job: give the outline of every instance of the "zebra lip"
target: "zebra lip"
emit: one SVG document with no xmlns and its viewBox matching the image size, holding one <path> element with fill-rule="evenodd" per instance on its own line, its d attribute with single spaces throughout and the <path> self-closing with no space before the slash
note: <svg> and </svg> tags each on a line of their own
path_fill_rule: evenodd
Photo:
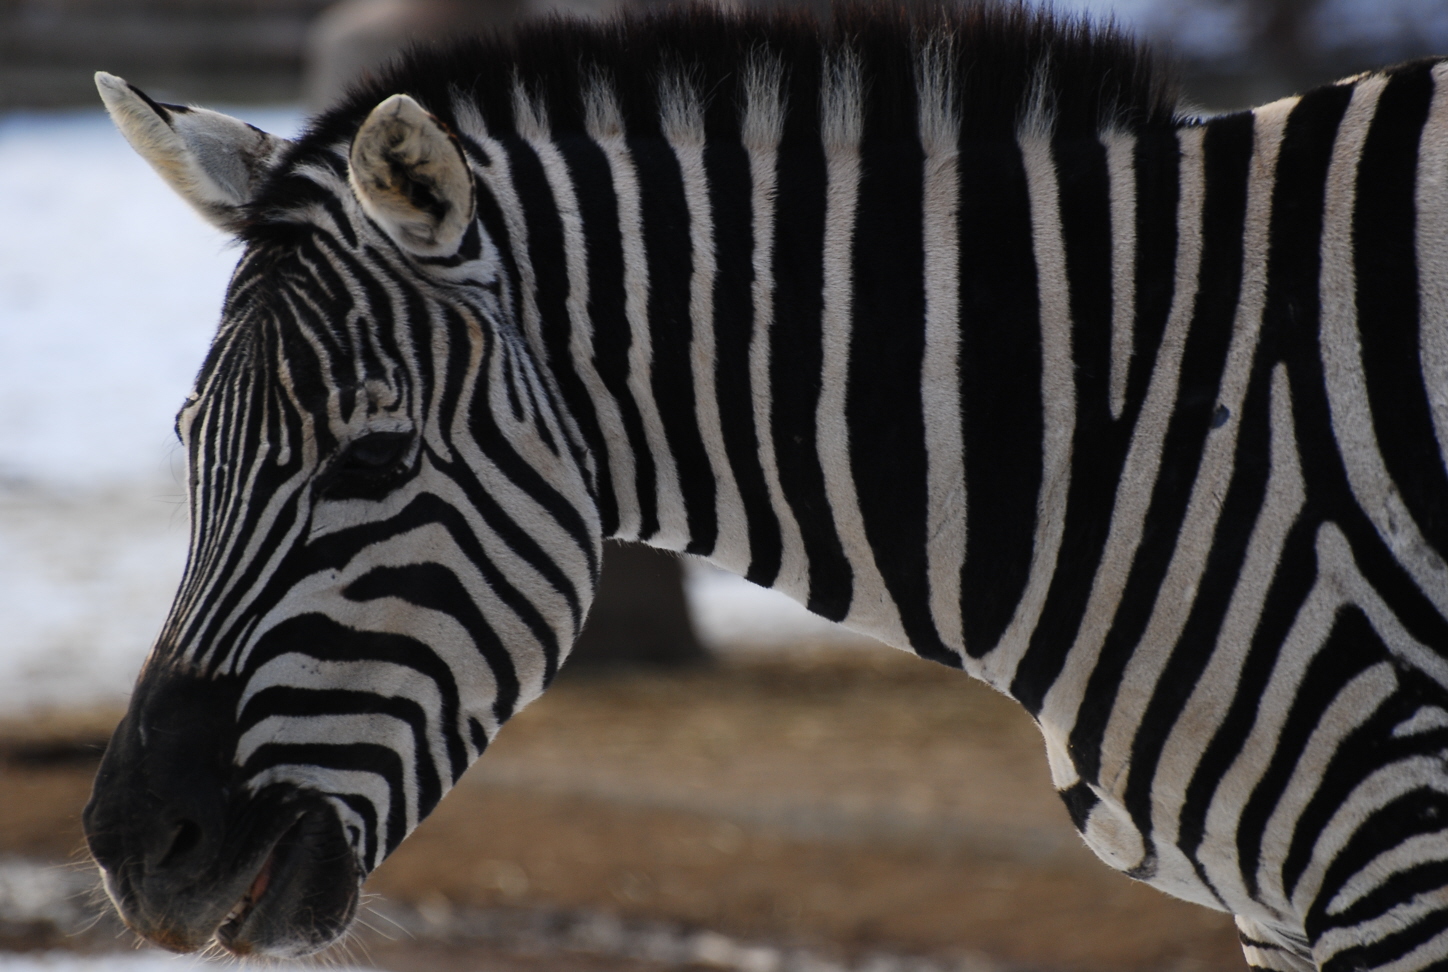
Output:
<svg viewBox="0 0 1448 972">
<path fill-rule="evenodd" d="M 254 949 L 250 939 L 256 923 L 253 919 L 265 919 L 267 892 L 284 883 L 287 874 L 301 850 L 298 838 L 308 815 L 303 812 L 273 842 L 262 863 L 244 894 L 232 908 L 215 933 L 215 940 L 233 954 L 239 956 L 250 954 Z"/>
<path fill-rule="evenodd" d="M 329 807 L 313 805 L 299 812 L 267 851 L 255 875 L 249 878 L 246 892 L 214 934 L 216 944 L 237 957 L 260 954 L 276 958 L 297 958 L 320 951 L 341 935 L 354 916 L 361 876 L 336 816 Z"/>
<path fill-rule="evenodd" d="M 286 835 L 285 833 L 270 850 L 247 891 L 226 916 L 216 934 L 217 939 L 225 945 L 229 941 L 235 941 L 255 909 L 271 885 L 277 862 L 278 851 Z M 296 824 L 286 832 L 289 834 Z"/>
</svg>

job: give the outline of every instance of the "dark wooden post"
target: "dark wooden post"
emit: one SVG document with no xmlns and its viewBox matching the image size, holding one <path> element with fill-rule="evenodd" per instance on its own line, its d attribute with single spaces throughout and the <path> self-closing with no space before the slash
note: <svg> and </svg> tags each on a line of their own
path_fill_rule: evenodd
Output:
<svg viewBox="0 0 1448 972">
<path fill-rule="evenodd" d="M 606 543 L 599 592 L 582 634 L 563 670 L 570 674 L 618 666 L 677 667 L 706 663 L 709 657 L 694 630 L 683 585 L 684 565 L 678 556 L 640 544 L 611 542 Z"/>
</svg>

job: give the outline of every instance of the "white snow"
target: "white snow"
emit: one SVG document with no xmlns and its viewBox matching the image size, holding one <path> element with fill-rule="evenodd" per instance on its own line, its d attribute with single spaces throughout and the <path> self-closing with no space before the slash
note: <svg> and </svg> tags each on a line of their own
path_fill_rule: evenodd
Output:
<svg viewBox="0 0 1448 972">
<path fill-rule="evenodd" d="M 0 922 L 23 926 L 31 924 L 49 927 L 67 935 L 80 933 L 93 925 L 97 900 L 95 871 L 30 860 L 0 857 Z M 219 964 L 193 956 L 179 956 L 148 948 L 135 951 L 98 954 L 78 954 L 66 951 L 20 954 L 0 952 L 0 972 L 184 972 L 217 968 Z M 267 963 L 270 967 L 282 970 L 316 968 L 315 964 Z M 339 967 L 336 972 L 348 972 L 347 967 Z"/>
<path fill-rule="evenodd" d="M 181 202 L 130 149 L 100 110 L 0 116 L 0 672 L 0 715 L 40 707 L 122 702 L 166 611 L 185 558 L 187 534 L 179 452 L 172 433 L 173 418 L 204 355 L 238 250 Z M 816 641 L 845 636 L 789 599 L 703 565 L 694 565 L 689 580 L 702 636 L 714 645 L 776 645 L 798 638 Z M 302 122 L 295 110 L 230 110 L 266 130 L 291 135 Z"/>
<path fill-rule="evenodd" d="M 169 482 L 174 413 L 199 365 L 216 321 L 221 297 L 238 253 L 223 236 L 194 215 L 125 143 L 100 110 L 0 116 L 0 304 L 0 454 L 0 476 L 84 489 L 135 481 Z M 290 132 L 299 122 L 295 112 L 247 112 L 262 127 Z"/>
<path fill-rule="evenodd" d="M 147 647 L 164 616 L 185 556 L 186 531 L 172 422 L 209 341 L 237 250 L 180 202 L 134 153 L 99 109 L 61 113 L 0 115 L 0 414 L 0 694 L 0 711 L 124 699 Z M 296 111 L 245 111 L 248 120 L 286 135 L 299 125 Z"/>
</svg>

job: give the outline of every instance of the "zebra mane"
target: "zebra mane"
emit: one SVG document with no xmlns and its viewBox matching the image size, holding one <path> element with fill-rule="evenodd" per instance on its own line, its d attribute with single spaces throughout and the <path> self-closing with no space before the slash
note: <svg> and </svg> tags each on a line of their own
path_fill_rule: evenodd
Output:
<svg viewBox="0 0 1448 972">
<path fill-rule="evenodd" d="M 454 124 L 451 105 L 458 98 L 471 101 L 492 134 L 502 137 L 534 126 L 541 114 L 556 136 L 587 130 L 588 92 L 600 81 L 610 86 L 630 137 L 658 136 L 670 113 L 660 101 L 682 85 L 698 97 L 706 137 L 739 138 L 741 109 L 761 63 L 777 69 L 783 84 L 784 139 L 820 132 L 832 74 L 837 85 L 841 64 L 859 77 L 864 138 L 914 137 L 921 127 L 920 94 L 944 97 L 963 137 L 1012 137 L 1022 130 L 1066 138 L 1173 124 L 1178 119 L 1175 86 L 1148 50 L 1110 24 L 1098 25 L 1017 4 L 989 3 L 921 11 L 898 6 L 847 6 L 827 25 L 799 12 L 726 12 L 703 6 L 626 16 L 603 23 L 553 18 L 522 26 L 510 38 L 483 36 L 440 46 L 418 46 L 351 89 L 342 102 L 317 118 L 253 210 L 259 215 L 287 209 L 286 172 L 311 160 L 332 166 L 337 145 L 347 143 L 372 107 L 393 93 L 408 93 L 449 124 Z"/>
</svg>

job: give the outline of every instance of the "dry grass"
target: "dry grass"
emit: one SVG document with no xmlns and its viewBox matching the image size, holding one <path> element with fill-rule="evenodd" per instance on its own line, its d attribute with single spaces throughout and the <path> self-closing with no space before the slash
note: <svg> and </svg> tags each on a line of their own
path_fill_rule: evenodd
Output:
<svg viewBox="0 0 1448 972">
<path fill-rule="evenodd" d="M 600 909 L 629 919 L 679 922 L 746 938 L 798 943 L 845 956 L 879 950 L 940 955 L 972 951 L 1012 965 L 1069 970 L 1241 969 L 1242 963 L 1229 917 L 1181 903 L 1109 871 L 1083 848 L 1049 785 L 1041 743 L 1028 718 L 1015 705 L 959 674 L 883 649 L 731 663 L 703 671 L 565 680 L 508 726 L 493 749 L 369 883 L 372 891 L 431 909 L 466 906 Z M 80 846 L 79 816 L 94 765 L 16 760 L 0 764 L 0 853 L 63 858 Z M 95 736 L 94 727 L 8 727 L 9 743 Z M 533 968 L 526 959 L 488 960 L 491 968 Z M 428 968 L 454 967 L 434 948 Z M 387 959 L 407 945 L 381 946 L 377 958 Z"/>
</svg>

